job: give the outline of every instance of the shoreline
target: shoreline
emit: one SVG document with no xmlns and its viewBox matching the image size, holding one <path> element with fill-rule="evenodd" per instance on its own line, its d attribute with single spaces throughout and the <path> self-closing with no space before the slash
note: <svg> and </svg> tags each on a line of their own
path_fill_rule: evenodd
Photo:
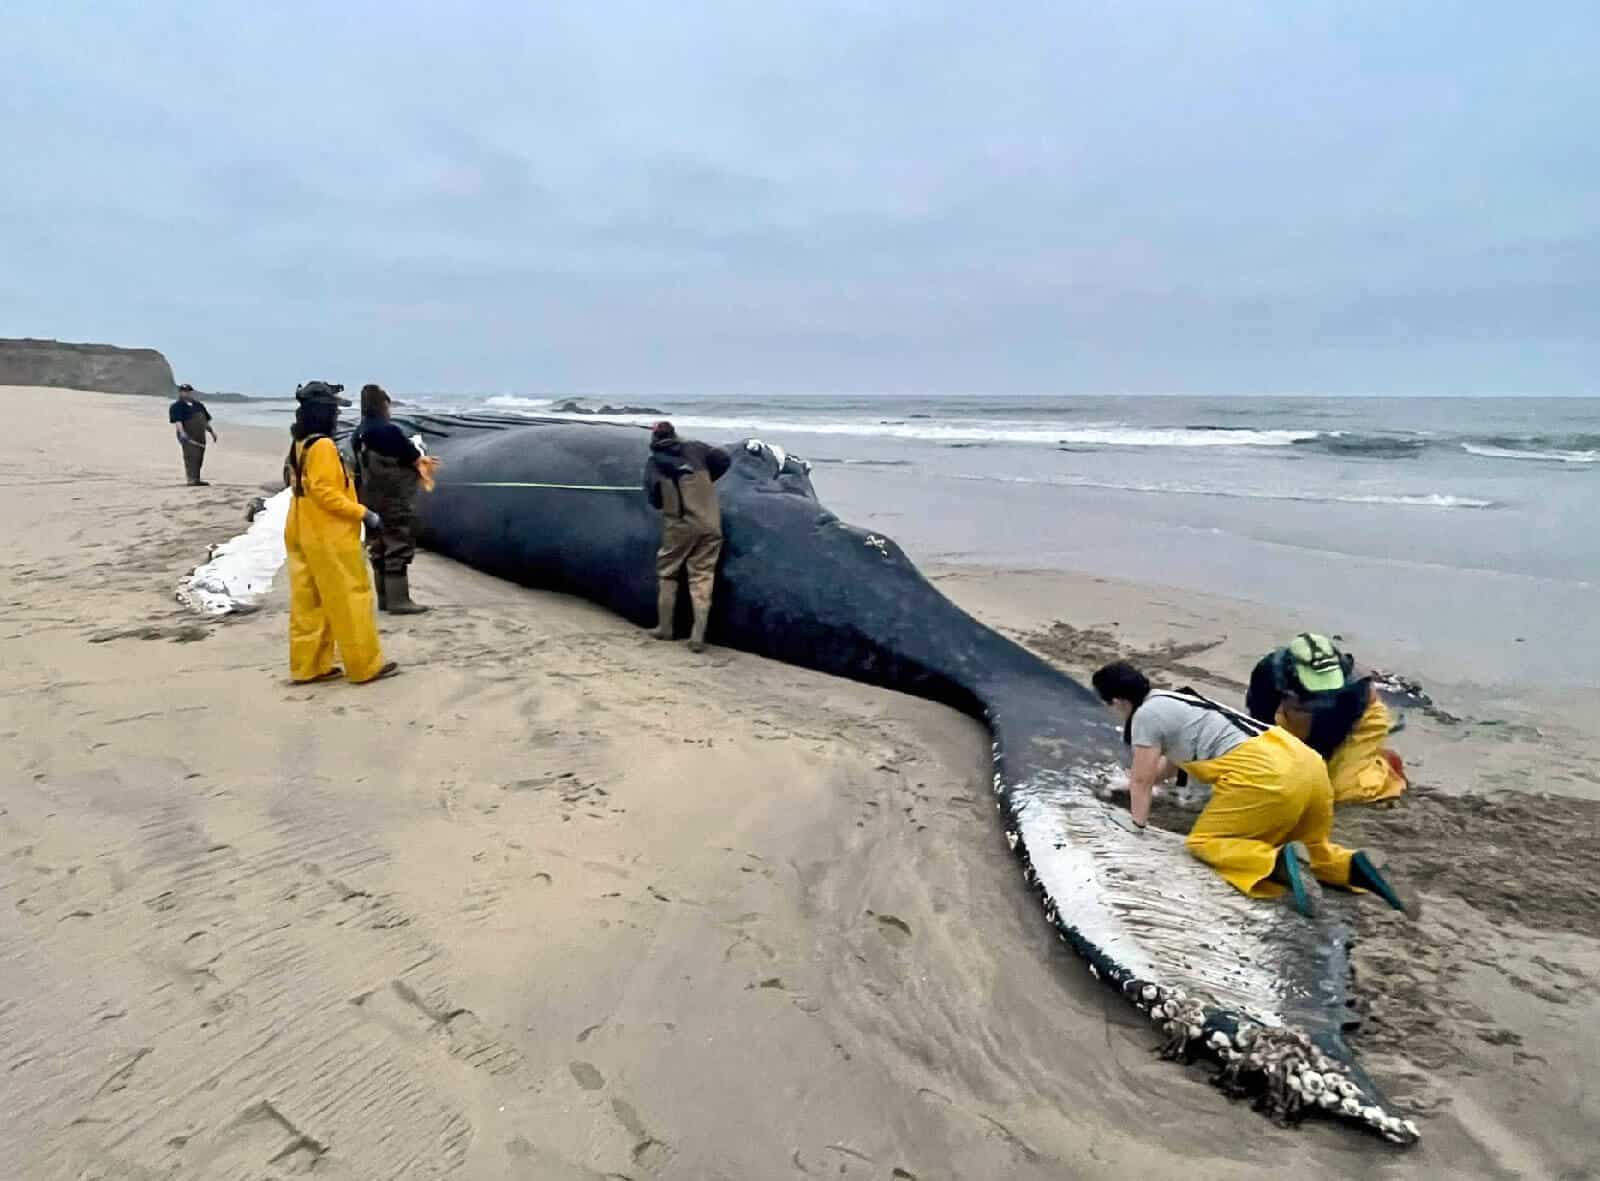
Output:
<svg viewBox="0 0 1600 1181">
<path fill-rule="evenodd" d="M 164 422 L 148 400 L 49 392 L 55 414 L 26 416 L 5 449 L 17 546 L 5 569 L 8 730 L 24 772 L 2 831 L 11 927 L 0 928 L 8 977 L 26 982 L 0 1028 L 26 1061 L 0 1084 L 18 1126 L 0 1139 L 0 1163 L 26 1159 L 44 1175 L 98 1161 L 204 1176 L 283 1158 L 336 1176 L 399 1175 L 401 1147 L 466 1176 L 775 1175 L 792 1167 L 857 1176 L 1193 1175 L 1196 1168 L 1264 1178 L 1291 1166 L 1342 1174 L 1375 1166 L 1394 1175 L 1553 1175 L 1577 1166 L 1594 1110 L 1597 942 L 1565 932 L 1533 875 L 1464 898 L 1461 871 L 1511 854 L 1548 819 L 1578 824 L 1600 792 L 1579 756 L 1592 732 L 1540 701 L 1504 696 L 1504 716 L 1436 692 L 1462 724 L 1415 717 L 1396 741 L 1429 792 L 1352 820 L 1352 829 L 1401 836 L 1417 859 L 1433 849 L 1427 930 L 1368 915 L 1356 967 L 1377 1005 L 1357 1053 L 1392 1092 L 1424 1114 L 1424 1145 L 1400 1158 L 1325 1125 L 1285 1133 L 1166 1063 L 1050 936 L 1006 851 L 985 793 L 988 742 L 980 727 L 937 706 L 719 649 L 698 662 L 582 602 L 510 586 L 425 554 L 416 567 L 417 595 L 440 610 L 381 630 L 405 674 L 378 687 L 310 690 L 285 684 L 281 586 L 251 615 L 209 622 L 177 608 L 176 580 L 244 526 L 243 506 L 281 462 L 282 432 L 227 426 L 207 465 L 213 488 L 187 489 Z M 1086 576 L 934 566 L 926 573 L 961 606 L 1076 673 L 1109 646 L 1234 681 L 1286 633 L 1287 616 L 1247 604 Z M 1482 800 L 1519 779 L 1560 783 L 1576 812 L 1483 811 Z M 372 1133 L 373 1113 L 407 1130 L 386 1142 Z M 1530 713 L 1555 737 L 1517 730 Z"/>
<path fill-rule="evenodd" d="M 681 426 L 715 440 L 757 433 L 814 462 L 830 508 L 843 518 L 891 533 L 920 565 L 967 564 L 992 568 L 1045 567 L 1065 573 L 1118 578 L 1136 585 L 1177 584 L 1196 593 L 1257 602 L 1264 611 L 1294 603 L 1320 632 L 1335 628 L 1432 678 L 1481 689 L 1567 688 L 1600 694 L 1600 636 L 1564 624 L 1600 614 L 1600 571 L 1585 540 L 1595 452 L 1548 451 L 1587 462 L 1528 462 L 1543 452 L 1516 450 L 1517 432 L 1548 428 L 1565 436 L 1530 435 L 1526 447 L 1584 446 L 1589 415 L 1545 410 L 1530 420 L 1527 402 L 1493 404 L 1471 425 L 1438 408 L 1419 414 L 1415 401 L 1366 409 L 1326 399 L 1262 401 L 1259 422 L 1246 403 L 1189 399 L 1169 412 L 1140 399 L 1043 400 L 1056 410 L 1035 421 L 1008 400 L 997 403 L 998 417 L 984 418 L 985 400 L 927 399 L 925 413 L 887 418 L 857 399 L 818 399 L 816 415 L 793 399 L 763 413 L 757 403 L 701 398 L 671 402 Z M 548 404 L 503 399 L 503 412 L 539 414 Z M 1101 441 L 1072 447 L 1047 442 L 1075 431 Z M 437 398 L 439 404 L 481 405 L 485 399 Z M 1503 446 L 1459 450 L 1467 437 Z M 1257 444 L 1210 445 L 1243 434 Z M 1478 457 L 1497 450 L 1520 461 Z M 288 420 L 286 400 L 270 412 Z"/>
</svg>

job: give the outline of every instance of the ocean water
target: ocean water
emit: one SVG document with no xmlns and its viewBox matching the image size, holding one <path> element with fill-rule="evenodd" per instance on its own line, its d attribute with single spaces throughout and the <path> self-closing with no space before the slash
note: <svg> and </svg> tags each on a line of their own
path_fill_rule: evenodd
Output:
<svg viewBox="0 0 1600 1181">
<path fill-rule="evenodd" d="M 865 397 L 722 398 L 681 396 L 648 401 L 684 433 L 720 442 L 760 436 L 810 461 L 819 497 L 844 518 L 893 535 L 920 562 L 1071 570 L 1241 598 L 1293 614 L 1297 625 L 1363 640 L 1440 678 L 1461 682 L 1600 686 L 1600 399 L 1055 397 L 953 398 Z M 407 401 L 437 409 L 479 409 L 547 416 L 561 400 L 542 396 L 414 394 Z M 616 416 L 645 424 L 655 415 Z"/>
</svg>

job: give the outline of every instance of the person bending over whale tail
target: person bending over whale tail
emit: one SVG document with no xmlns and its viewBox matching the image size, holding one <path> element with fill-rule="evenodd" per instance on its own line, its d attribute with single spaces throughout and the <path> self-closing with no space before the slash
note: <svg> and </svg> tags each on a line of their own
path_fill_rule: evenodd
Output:
<svg viewBox="0 0 1600 1181">
<path fill-rule="evenodd" d="M 720 510 L 714 483 L 728 471 L 731 460 L 724 450 L 698 441 L 679 439 L 671 422 L 662 421 L 654 425 L 643 485 L 650 504 L 661 513 L 662 535 L 656 561 L 658 581 L 658 622 L 653 634 L 661 640 L 673 639 L 679 572 L 686 573 L 694 616 L 689 646 L 695 652 L 702 650 L 712 600 L 717 562 L 723 545 Z"/>
<path fill-rule="evenodd" d="M 1401 758 L 1384 744 L 1390 729 L 1390 716 L 1377 691 L 1372 673 L 1357 669 L 1353 659 L 1325 636 L 1303 632 L 1287 645 L 1265 655 L 1253 669 L 1246 698 L 1246 710 L 1258 721 L 1278 724 L 1303 740 L 1325 758 L 1336 805 L 1377 802 L 1397 797 L 1408 788 Z"/>
<path fill-rule="evenodd" d="M 1212 786 L 1212 796 L 1185 840 L 1187 850 L 1252 899 L 1276 897 L 1288 891 L 1301 914 L 1314 916 L 1320 895 L 1319 882 L 1339 887 L 1373 890 L 1395 908 L 1415 917 L 1419 910 L 1413 896 L 1402 897 L 1366 852 L 1354 852 L 1332 842 L 1333 799 L 1327 768 L 1316 752 L 1281 727 L 1260 722 L 1189 690 L 1152 691 L 1146 675 L 1121 660 L 1100 668 L 1091 679 L 1097 694 L 1124 723 L 1124 740 L 1131 746 L 1130 801 L 1134 824 L 1142 829 L 1148 823 L 1154 784 L 1181 771 Z"/>
<path fill-rule="evenodd" d="M 292 492 L 284 534 L 290 585 L 289 649 L 291 677 L 297 684 L 331 680 L 341 675 L 334 662 L 335 646 L 344 662 L 344 676 L 361 684 L 396 672 L 396 664 L 384 661 L 374 618 L 370 579 L 361 541 L 362 525 L 375 534 L 381 527 L 381 519 L 358 501 L 332 433 L 336 430 L 340 401 L 335 387 L 313 381 L 297 389 L 299 404 L 292 432 L 294 439 L 285 467 L 285 478 Z"/>
</svg>

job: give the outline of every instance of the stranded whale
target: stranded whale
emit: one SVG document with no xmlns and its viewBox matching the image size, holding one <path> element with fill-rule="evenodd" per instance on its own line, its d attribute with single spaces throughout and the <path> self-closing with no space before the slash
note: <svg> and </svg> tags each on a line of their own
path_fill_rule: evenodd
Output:
<svg viewBox="0 0 1600 1181">
<path fill-rule="evenodd" d="M 816 500 L 807 464 L 755 440 L 729 447 L 734 464 L 718 485 L 726 540 L 708 637 L 711 642 L 932 699 L 984 720 L 993 734 L 993 784 L 1005 834 L 1054 927 L 1099 978 L 1152 1020 L 1170 1057 L 1218 1062 L 1217 1085 L 1287 1122 L 1318 1112 L 1364 1126 L 1397 1143 L 1413 1143 L 1417 1128 L 1391 1111 L 1348 1049 L 1348 932 L 1334 920 L 1306 921 L 1289 908 L 1247 900 L 1186 854 L 1177 835 L 1152 829 L 1139 835 L 1099 793 L 1120 766 L 1118 734 L 1092 692 L 960 610 L 927 581 L 890 538 L 842 523 Z M 660 526 L 639 487 L 649 439 L 638 427 L 571 420 L 397 414 L 442 460 L 436 492 L 420 498 L 421 540 L 431 549 L 503 578 L 588 598 L 643 626 L 655 623 L 654 551 Z"/>
</svg>

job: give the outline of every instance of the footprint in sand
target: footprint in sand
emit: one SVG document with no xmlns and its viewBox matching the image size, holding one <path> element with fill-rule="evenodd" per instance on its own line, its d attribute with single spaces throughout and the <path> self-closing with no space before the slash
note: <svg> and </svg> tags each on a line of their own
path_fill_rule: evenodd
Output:
<svg viewBox="0 0 1600 1181">
<path fill-rule="evenodd" d="M 904 946 L 911 941 L 912 929 L 908 923 L 893 914 L 876 914 L 869 909 L 866 914 L 876 919 L 881 935 L 894 946 Z"/>
<path fill-rule="evenodd" d="M 582 1061 L 571 1061 L 569 1065 L 569 1070 L 575 1080 L 581 1088 L 587 1091 L 594 1091 L 603 1088 L 605 1084 L 604 1077 L 598 1069 L 590 1063 Z"/>
</svg>

